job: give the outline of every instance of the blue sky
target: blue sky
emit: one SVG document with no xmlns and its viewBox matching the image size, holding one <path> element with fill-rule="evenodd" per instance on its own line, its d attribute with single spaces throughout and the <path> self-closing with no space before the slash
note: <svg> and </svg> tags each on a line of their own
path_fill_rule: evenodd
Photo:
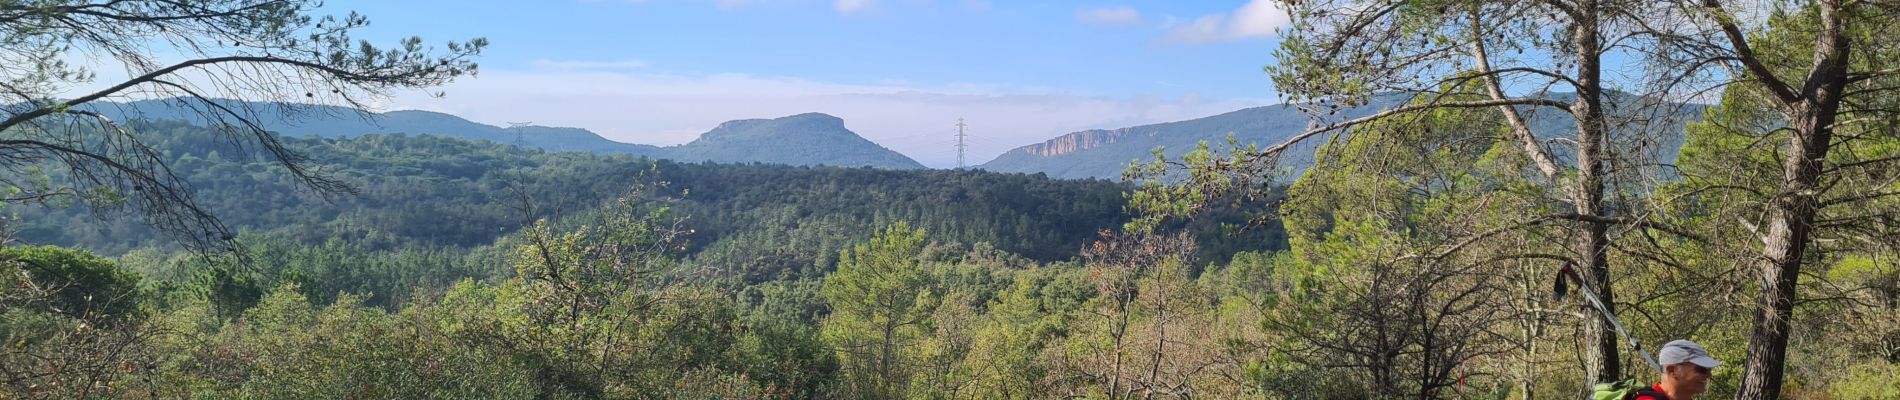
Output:
<svg viewBox="0 0 1900 400">
<path fill-rule="evenodd" d="M 584 0 L 528 2 L 480 1 L 331 2 L 325 11 L 340 14 L 353 9 L 370 17 L 374 25 L 357 35 L 383 44 L 413 34 L 431 43 L 485 36 L 492 43 L 481 59 L 481 75 L 446 86 L 444 99 L 409 92 L 388 100 L 382 110 L 421 109 L 447 112 L 489 124 L 531 121 L 538 125 L 582 127 L 619 141 L 665 145 L 683 143 L 726 120 L 822 112 L 840 116 L 857 133 L 936 168 L 955 165 L 951 136 L 956 118 L 967 118 L 972 136 L 971 163 L 981 163 L 1009 149 L 1078 130 L 1190 119 L 1272 102 L 1273 90 L 1261 67 L 1268 65 L 1284 15 L 1263 1 L 1150 1 L 1080 2 L 945 0 Z"/>
</svg>

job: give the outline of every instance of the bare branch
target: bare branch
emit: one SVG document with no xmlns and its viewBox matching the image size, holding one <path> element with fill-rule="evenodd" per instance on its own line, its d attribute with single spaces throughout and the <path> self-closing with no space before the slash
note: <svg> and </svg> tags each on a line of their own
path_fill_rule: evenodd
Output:
<svg viewBox="0 0 1900 400">
<path fill-rule="evenodd" d="M 1761 60 L 1751 47 L 1744 32 L 1735 21 L 1735 16 L 1724 8 L 1718 0 L 1703 0 L 1702 6 L 1717 23 L 1733 48 L 1736 58 L 1763 87 L 1784 103 L 1791 103 L 1797 100 L 1798 96 L 1790 86 L 1777 77 Z"/>
<path fill-rule="evenodd" d="M 1513 134 L 1519 141 L 1524 152 L 1547 178 L 1554 181 L 1562 179 L 1558 168 L 1550 155 L 1538 142 L 1525 121 L 1513 105 L 1498 106 L 1499 111 L 1504 114 Z M 1473 5 L 1473 25 L 1471 29 L 1474 35 L 1473 54 L 1479 69 L 1479 73 L 1484 75 L 1484 83 L 1488 94 L 1494 100 L 1501 100 L 1505 98 L 1497 78 L 1493 73 L 1484 43 L 1484 33 L 1476 22 L 1479 10 Z M 1576 81 L 1570 81 L 1574 86 Z"/>
</svg>

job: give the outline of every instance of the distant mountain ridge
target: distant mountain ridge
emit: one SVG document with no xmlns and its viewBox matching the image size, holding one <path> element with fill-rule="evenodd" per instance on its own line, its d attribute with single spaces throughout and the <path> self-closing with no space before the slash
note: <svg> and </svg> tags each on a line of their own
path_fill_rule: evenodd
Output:
<svg viewBox="0 0 1900 400">
<path fill-rule="evenodd" d="M 1161 146 L 1168 157 L 1177 158 L 1194 149 L 1203 141 L 1219 148 L 1231 134 L 1239 145 L 1274 146 L 1310 128 L 1310 115 L 1292 105 L 1279 104 L 1245 109 L 1202 118 L 1113 129 L 1096 129 L 1073 132 L 1042 142 L 1015 148 L 975 168 L 994 172 L 1043 173 L 1055 178 L 1119 180 L 1129 163 L 1154 161 L 1153 150 Z M 1664 133 L 1652 149 L 1663 162 L 1673 162 L 1676 149 L 1682 145 L 1682 125 L 1700 116 L 1706 105 L 1671 103 L 1655 112 L 1674 113 L 1662 124 L 1643 128 Z M 1398 105 L 1410 96 L 1390 94 L 1373 97 L 1366 105 L 1343 109 L 1325 119 L 1332 121 L 1363 117 Z M 1288 171 L 1297 173 L 1312 165 L 1314 152 L 1324 140 L 1309 140 L 1290 148 L 1279 162 Z M 1536 132 L 1558 132 L 1566 130 L 1573 124 L 1568 114 L 1560 112 L 1527 113 L 1530 123 Z M 1638 97 L 1615 92 L 1606 103 L 1614 115 L 1618 104 L 1634 104 Z M 1575 96 L 1570 94 L 1554 94 L 1551 98 L 1567 101 Z M 1567 156 L 1560 147 L 1556 155 Z"/>
<path fill-rule="evenodd" d="M 1124 169 L 1133 161 L 1153 161 L 1153 149 L 1164 146 L 1167 156 L 1177 157 L 1193 149 L 1202 141 L 1219 146 L 1231 134 L 1241 145 L 1252 144 L 1271 145 L 1308 128 L 1308 116 L 1291 105 L 1280 104 L 1244 109 L 1202 118 L 1113 129 L 1095 129 L 1070 133 L 1042 142 L 1013 149 L 976 168 L 996 172 L 1045 173 L 1052 177 L 1072 179 L 1119 179 Z M 1337 118 L 1351 118 L 1370 114 L 1397 102 L 1397 98 L 1381 97 L 1366 106 L 1343 110 Z M 1305 144 L 1288 153 L 1290 158 L 1282 161 L 1297 165 L 1311 165 L 1311 152 L 1317 144 Z"/>
<path fill-rule="evenodd" d="M 901 154 L 878 145 L 845 128 L 842 119 L 816 112 L 773 119 L 736 120 L 725 123 L 687 144 L 666 147 L 612 141 L 586 129 L 530 125 L 504 128 L 475 122 L 454 115 L 430 111 L 408 110 L 363 114 L 352 108 L 322 105 L 296 105 L 290 108 L 280 103 L 215 100 L 216 104 L 235 110 L 248 110 L 260 127 L 282 135 L 302 137 L 352 137 L 371 134 L 425 134 L 518 145 L 552 151 L 575 151 L 602 154 L 621 154 L 682 161 L 729 163 L 763 163 L 793 165 L 864 166 L 892 169 L 921 169 L 925 166 Z M 212 122 L 199 111 L 173 100 L 145 100 L 129 102 L 88 104 L 82 107 L 117 120 L 145 119 L 179 121 L 203 126 Z"/>
</svg>

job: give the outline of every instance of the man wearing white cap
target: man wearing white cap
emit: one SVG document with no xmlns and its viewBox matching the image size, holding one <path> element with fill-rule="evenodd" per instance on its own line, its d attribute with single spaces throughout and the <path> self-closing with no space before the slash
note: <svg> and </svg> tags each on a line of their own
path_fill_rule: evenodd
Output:
<svg viewBox="0 0 1900 400">
<path fill-rule="evenodd" d="M 1704 392 L 1712 373 L 1711 369 L 1721 365 L 1703 347 L 1689 340 L 1676 340 L 1663 345 L 1657 354 L 1658 361 L 1663 367 L 1662 379 L 1650 390 L 1643 390 L 1636 393 L 1632 398 L 1638 400 L 1692 400 Z"/>
</svg>

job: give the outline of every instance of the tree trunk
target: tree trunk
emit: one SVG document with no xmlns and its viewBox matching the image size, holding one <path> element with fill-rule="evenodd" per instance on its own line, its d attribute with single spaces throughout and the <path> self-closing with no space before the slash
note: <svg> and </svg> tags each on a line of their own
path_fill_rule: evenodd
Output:
<svg viewBox="0 0 1900 400">
<path fill-rule="evenodd" d="M 883 340 L 880 349 L 877 374 L 880 378 L 878 385 L 881 398 L 897 398 L 898 394 L 896 391 L 897 377 L 893 367 L 895 355 L 894 342 L 896 326 L 894 315 L 891 321 L 886 323 L 882 330 Z"/>
<path fill-rule="evenodd" d="M 1755 262 L 1759 272 L 1759 300 L 1748 349 L 1748 357 L 1738 399 L 1777 399 L 1782 384 L 1792 312 L 1799 272 L 1810 236 L 1817 203 L 1811 192 L 1819 178 L 1819 161 L 1808 157 L 1825 153 L 1827 143 L 1825 130 L 1817 131 L 1798 128 L 1792 139 L 1793 153 L 1802 155 L 1789 158 L 1784 170 L 1786 174 L 1781 197 L 1775 200 L 1768 229 L 1765 235 L 1763 253 Z M 1813 127 L 1812 123 L 1802 123 L 1802 128 Z"/>
<path fill-rule="evenodd" d="M 1123 366 L 1124 341 L 1130 315 L 1129 305 L 1132 301 L 1131 296 L 1126 295 L 1127 290 L 1122 290 L 1116 294 L 1117 298 L 1117 320 L 1112 328 L 1113 352 L 1112 372 L 1109 385 L 1105 389 L 1106 399 L 1121 399 L 1121 377 Z M 1129 282 L 1132 278 L 1124 276 L 1122 282 Z"/>
<path fill-rule="evenodd" d="M 1749 400 L 1778 400 L 1784 376 L 1787 349 L 1799 275 L 1811 238 L 1813 223 L 1818 213 L 1824 162 L 1832 140 L 1832 129 L 1841 106 L 1848 77 L 1848 47 L 1842 29 L 1839 2 L 1829 1 L 1820 8 L 1822 25 L 1811 68 L 1800 97 L 1786 108 L 1790 140 L 1779 190 L 1771 201 L 1770 220 L 1763 236 L 1764 250 L 1754 263 L 1758 269 L 1759 297 L 1738 398 Z"/>
<path fill-rule="evenodd" d="M 1597 217 L 1603 214 L 1604 169 L 1602 155 L 1607 129 L 1602 102 L 1601 63 L 1601 40 L 1598 34 L 1598 12 L 1595 0 L 1584 0 L 1577 3 L 1578 19 L 1572 29 L 1572 38 L 1577 54 L 1577 97 L 1572 106 L 1577 125 L 1577 160 L 1578 178 L 1571 194 L 1575 212 L 1586 217 Z M 1607 311 L 1614 312 L 1614 297 L 1609 275 L 1607 253 L 1610 243 L 1607 235 L 1608 224 L 1596 218 L 1588 218 L 1582 222 L 1585 232 L 1578 242 L 1576 251 L 1582 258 L 1584 279 L 1588 279 Z M 1614 329 L 1607 316 L 1600 315 L 1585 329 L 1590 339 L 1592 357 L 1587 375 L 1597 383 L 1621 380 L 1620 359 Z"/>
<path fill-rule="evenodd" d="M 1778 198 L 1772 201 L 1771 219 L 1764 235 L 1764 250 L 1756 262 L 1760 287 L 1755 319 L 1748 349 L 1748 356 L 1738 398 L 1771 400 L 1777 398 L 1782 384 L 1797 284 L 1807 248 L 1811 241 L 1812 224 L 1819 210 L 1818 194 L 1824 161 L 1832 136 L 1832 125 L 1839 106 L 1840 83 L 1820 90 L 1815 102 L 1797 106 L 1791 121 L 1790 158 L 1784 163 L 1784 176 Z"/>
<path fill-rule="evenodd" d="M 1537 335 L 1541 330 L 1541 322 L 1537 321 L 1538 316 L 1532 315 L 1530 322 L 1530 327 L 1524 331 L 1522 339 L 1525 344 L 1526 361 L 1520 365 L 1529 366 L 1536 365 L 1538 351 L 1537 342 Z M 1532 400 L 1536 371 L 1531 371 L 1527 373 L 1521 373 L 1519 384 L 1521 397 L 1522 400 Z M 1526 304 L 1527 309 L 1535 309 L 1534 302 L 1527 299 Z M 1525 293 L 1538 293 L 1527 287 Z"/>
</svg>

